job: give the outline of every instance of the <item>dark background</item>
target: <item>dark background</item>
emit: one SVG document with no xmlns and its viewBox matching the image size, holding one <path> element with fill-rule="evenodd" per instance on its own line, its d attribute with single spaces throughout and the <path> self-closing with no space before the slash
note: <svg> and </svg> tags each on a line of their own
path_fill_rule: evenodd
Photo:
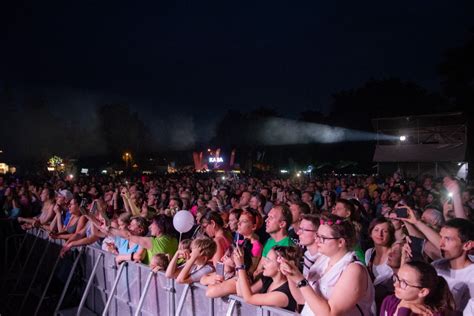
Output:
<svg viewBox="0 0 474 316">
<path fill-rule="evenodd" d="M 399 1 L 391 3 L 346 1 L 337 3 L 280 1 L 239 2 L 163 1 L 137 3 L 116 1 L 3 1 L 0 7 L 0 104 L 2 116 L 0 149 L 4 151 L 0 159 L 12 163 L 33 160 L 42 161 L 54 153 L 69 157 L 103 157 L 107 160 L 119 160 L 124 150 L 132 150 L 137 160 L 153 155 L 207 148 L 212 146 L 268 151 L 268 162 L 279 164 L 291 158 L 298 160 L 350 159 L 370 162 L 373 143 L 351 144 L 343 154 L 333 146 L 310 146 L 270 147 L 253 133 L 263 118 L 280 117 L 371 131 L 370 118 L 382 116 L 420 114 L 462 110 L 471 119 L 474 94 L 473 1 Z"/>
</svg>

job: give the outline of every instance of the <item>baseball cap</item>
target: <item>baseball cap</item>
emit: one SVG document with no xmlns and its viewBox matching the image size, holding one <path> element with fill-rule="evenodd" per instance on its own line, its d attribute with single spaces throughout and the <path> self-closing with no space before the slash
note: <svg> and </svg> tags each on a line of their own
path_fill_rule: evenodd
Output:
<svg viewBox="0 0 474 316">
<path fill-rule="evenodd" d="M 64 190 L 60 190 L 56 193 L 59 195 L 63 196 L 66 200 L 66 201 L 70 201 L 73 197 L 73 195 L 69 190 L 63 189 Z"/>
</svg>

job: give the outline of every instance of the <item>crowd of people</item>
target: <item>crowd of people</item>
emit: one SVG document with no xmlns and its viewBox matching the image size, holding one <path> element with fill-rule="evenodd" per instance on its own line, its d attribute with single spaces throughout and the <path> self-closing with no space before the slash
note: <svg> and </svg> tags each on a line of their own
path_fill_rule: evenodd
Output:
<svg viewBox="0 0 474 316">
<path fill-rule="evenodd" d="M 116 255 L 117 264 L 127 261 L 141 262 L 181 283 L 199 282 L 207 287 L 206 295 L 213 298 L 236 294 L 249 304 L 278 307 L 305 315 L 452 315 L 459 314 L 474 315 L 474 190 L 464 182 L 450 177 L 441 179 L 425 176 L 419 180 L 402 178 L 399 173 L 386 177 L 362 176 L 339 176 L 280 178 L 270 175 L 258 177 L 191 174 L 177 174 L 164 176 L 118 177 L 83 177 L 73 180 L 65 180 L 58 176 L 46 179 L 24 179 L 0 175 L 0 219 L 4 236 L 9 226 L 13 231 L 40 228 L 49 232 L 50 239 L 65 239 L 60 256 L 68 256 L 72 248 L 87 245 L 99 247 Z M 180 210 L 187 210 L 195 217 L 195 225 L 189 232 L 179 235 L 173 225 L 173 216 Z"/>
</svg>

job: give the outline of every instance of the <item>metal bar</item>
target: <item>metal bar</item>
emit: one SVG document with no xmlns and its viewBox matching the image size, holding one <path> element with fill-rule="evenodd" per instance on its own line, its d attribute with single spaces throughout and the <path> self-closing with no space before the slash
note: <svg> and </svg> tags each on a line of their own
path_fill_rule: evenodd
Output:
<svg viewBox="0 0 474 316">
<path fill-rule="evenodd" d="M 60 298 L 57 305 L 55 310 L 54 315 L 58 315 L 57 314 L 63 301 L 67 291 L 73 275 L 78 263 L 80 258 L 84 251 L 84 247 L 81 247 L 78 255 L 75 260 L 73 264 L 73 266 L 69 274 Z M 54 272 L 54 270 L 49 278 L 52 279 Z M 60 257 L 58 255 L 58 263 Z"/>
<path fill-rule="evenodd" d="M 114 298 L 116 289 L 118 285 L 120 279 L 125 266 L 127 266 L 127 262 L 123 262 L 120 266 L 118 273 L 114 281 L 114 283 L 111 289 L 108 300 L 107 301 L 103 312 L 102 315 L 105 316 L 107 313 L 113 298 Z"/>
<path fill-rule="evenodd" d="M 26 232 L 25 234 L 17 234 L 11 235 L 5 238 L 5 248 L 4 267 L 4 271 L 6 271 L 11 272 L 15 264 L 14 264 L 19 257 L 20 254 L 22 249 L 23 245 L 25 242 L 27 236 Z M 11 238 L 21 237 L 22 235 L 23 239 L 17 252 L 12 263 L 11 268 L 7 270 L 8 264 L 8 244 Z"/>
<path fill-rule="evenodd" d="M 25 271 L 26 267 L 28 263 L 32 253 L 34 249 L 34 247 L 39 238 L 38 237 L 41 232 L 42 231 L 38 231 L 38 232 L 36 235 L 30 250 L 25 261 L 24 265 L 23 265 L 20 273 L 18 276 L 17 281 L 11 292 L 13 295 L 16 290 Z M 9 305 L 11 296 L 10 296 L 7 302 L 7 305 Z"/>
<path fill-rule="evenodd" d="M 146 282 L 141 295 L 140 298 L 139 302 L 134 315 L 136 316 L 140 315 L 140 312 L 145 299 L 150 285 L 151 281 L 152 278 L 155 273 L 152 271 L 150 271 L 146 280 Z"/>
<path fill-rule="evenodd" d="M 181 312 L 184 306 L 185 299 L 191 287 L 188 283 L 184 288 L 183 292 L 180 298 L 177 309 L 176 310 L 176 315 L 179 316 L 181 315 Z"/>
<path fill-rule="evenodd" d="M 175 280 L 173 279 L 167 279 L 168 287 L 168 311 L 169 316 L 175 316 L 176 306 L 175 307 L 176 301 L 176 291 L 174 287 L 174 284 Z"/>
<path fill-rule="evenodd" d="M 51 243 L 47 242 L 45 248 L 36 268 L 26 293 L 25 294 L 19 310 L 18 313 L 20 315 L 28 298 L 29 294 L 34 283 L 35 282 L 42 264 L 47 253 Z"/>
<path fill-rule="evenodd" d="M 98 258 L 97 258 L 87 284 L 77 311 L 77 316 L 80 316 L 80 314 L 87 298 L 88 294 L 89 291 L 91 287 L 98 267 L 101 260 L 104 256 L 104 254 L 102 253 L 100 253 Z"/>
<path fill-rule="evenodd" d="M 226 316 L 232 316 L 232 314 L 236 306 L 237 302 L 235 299 L 231 299 L 227 310 L 226 312 Z"/>
<path fill-rule="evenodd" d="M 209 316 L 214 316 L 214 298 L 208 298 L 209 302 Z"/>
<path fill-rule="evenodd" d="M 6 284 L 8 280 L 8 276 L 13 270 L 15 266 L 16 268 L 16 262 L 20 256 L 22 252 L 23 245 L 26 244 L 26 239 L 29 234 L 24 234 L 24 237 L 9 269 L 7 268 L 8 264 L 8 243 L 11 237 L 16 237 L 21 235 L 18 234 L 16 235 L 10 236 L 6 238 L 5 243 L 5 250 L 4 267 L 4 271 L 8 271 L 7 272 L 1 286 L 1 292 L 3 293 L 6 286 Z"/>
<path fill-rule="evenodd" d="M 41 297 L 36 308 L 34 315 L 35 316 L 37 315 L 48 290 L 53 277 L 57 267 L 60 259 L 60 256 L 59 253 L 54 264 L 51 272 L 47 282 L 45 288 L 42 293 Z"/>
</svg>

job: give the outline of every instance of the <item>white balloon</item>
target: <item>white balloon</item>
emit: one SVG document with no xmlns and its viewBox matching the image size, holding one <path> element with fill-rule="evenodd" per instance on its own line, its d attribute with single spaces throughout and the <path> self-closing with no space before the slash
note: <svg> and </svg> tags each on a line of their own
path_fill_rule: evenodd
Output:
<svg viewBox="0 0 474 316">
<path fill-rule="evenodd" d="M 181 210 L 176 213 L 173 218 L 173 225 L 176 230 L 181 233 L 185 233 L 191 230 L 191 229 L 194 225 L 194 217 L 191 212 L 190 212 L 186 210 Z"/>
</svg>

